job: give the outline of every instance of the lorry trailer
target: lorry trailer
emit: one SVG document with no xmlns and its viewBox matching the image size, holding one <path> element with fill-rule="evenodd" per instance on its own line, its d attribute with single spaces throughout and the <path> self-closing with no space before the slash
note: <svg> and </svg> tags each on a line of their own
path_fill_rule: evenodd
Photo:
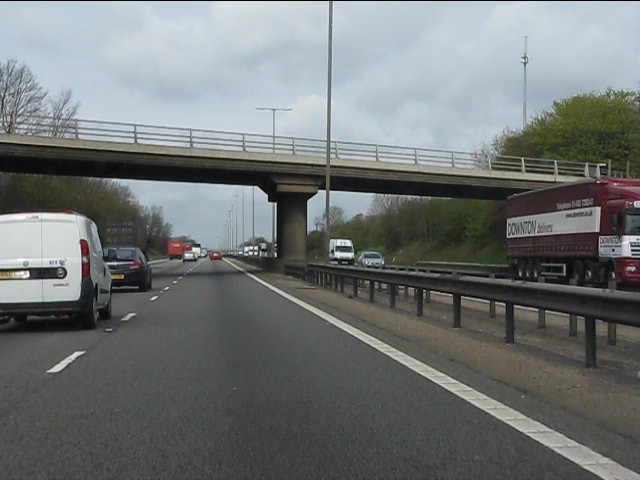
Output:
<svg viewBox="0 0 640 480">
<path fill-rule="evenodd" d="M 509 196 L 506 201 L 506 256 L 510 260 L 515 278 L 537 280 L 541 275 L 573 278 L 577 284 L 607 284 L 612 280 L 619 284 L 636 285 L 640 283 L 640 179 L 629 179 L 598 177 L 562 184 Z"/>
</svg>

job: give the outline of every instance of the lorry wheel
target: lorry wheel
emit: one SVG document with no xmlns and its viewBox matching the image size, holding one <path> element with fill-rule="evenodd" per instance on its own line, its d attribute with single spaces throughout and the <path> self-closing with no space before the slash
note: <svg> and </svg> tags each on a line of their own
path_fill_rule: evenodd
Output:
<svg viewBox="0 0 640 480">
<path fill-rule="evenodd" d="M 589 261 L 588 260 L 585 264 L 583 274 L 584 282 L 587 283 L 592 283 L 595 279 L 596 277 L 593 263 Z"/>
<path fill-rule="evenodd" d="M 526 262 L 526 277 L 527 279 L 531 279 L 535 278 L 534 275 L 534 260 L 529 258 Z"/>
<path fill-rule="evenodd" d="M 571 278 L 575 281 L 577 285 L 579 285 L 583 282 L 584 278 L 584 265 L 582 261 L 575 261 L 572 268 L 572 273 Z"/>
<path fill-rule="evenodd" d="M 525 267 L 527 262 L 523 259 L 519 259 L 517 263 L 517 270 L 516 274 L 518 279 L 524 279 L 526 275 L 526 271 Z"/>
<path fill-rule="evenodd" d="M 605 271 L 605 283 L 608 285 L 609 282 L 615 282 L 617 278 L 615 268 L 615 264 L 611 262 L 606 266 Z"/>
<path fill-rule="evenodd" d="M 540 277 L 541 268 L 540 264 L 540 260 L 536 259 L 534 261 L 533 259 L 532 274 L 532 278 L 536 280 Z"/>
</svg>

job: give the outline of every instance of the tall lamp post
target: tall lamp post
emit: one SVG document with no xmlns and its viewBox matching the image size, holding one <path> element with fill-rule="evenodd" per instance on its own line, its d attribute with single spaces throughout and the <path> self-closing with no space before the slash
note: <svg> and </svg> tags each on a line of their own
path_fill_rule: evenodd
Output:
<svg viewBox="0 0 640 480">
<path fill-rule="evenodd" d="M 245 232 L 244 228 L 245 224 L 244 205 L 245 204 L 244 195 L 244 184 L 242 187 L 242 196 L 241 194 L 242 202 L 242 227 L 241 231 L 242 237 L 242 241 L 243 245 L 246 239 L 245 236 Z"/>
<path fill-rule="evenodd" d="M 327 132 L 326 155 L 326 203 L 325 207 L 326 227 L 326 245 L 327 263 L 329 259 L 330 241 L 330 157 L 331 127 L 331 90 L 332 68 L 332 41 L 333 19 L 333 1 L 329 1 L 329 22 L 328 45 L 328 69 L 327 92 Z"/>
<path fill-rule="evenodd" d="M 526 126 L 526 120 L 527 98 L 527 81 L 526 72 L 527 64 L 530 62 L 531 58 L 527 56 L 527 35 L 524 38 L 524 44 L 525 46 L 524 53 L 520 60 L 523 65 L 524 69 L 524 74 L 523 97 L 523 132 Z"/>
<path fill-rule="evenodd" d="M 229 226 L 227 230 L 228 237 L 229 243 L 229 251 L 233 251 L 233 245 L 232 230 L 231 226 L 232 224 L 232 209 L 230 208 L 227 212 L 228 214 Z"/>
<path fill-rule="evenodd" d="M 272 150 L 274 154 L 276 151 L 275 132 L 276 134 L 276 111 L 292 111 L 293 108 L 267 107 L 254 107 L 258 110 L 268 110 L 272 112 Z M 272 249 L 275 242 L 275 201 L 272 204 Z"/>
<path fill-rule="evenodd" d="M 237 246 L 242 243 L 243 240 L 239 242 L 238 235 L 238 217 L 237 200 L 239 196 L 237 192 L 232 195 L 231 195 L 234 199 L 233 210 L 234 208 L 235 226 L 235 245 L 233 246 Z"/>
</svg>

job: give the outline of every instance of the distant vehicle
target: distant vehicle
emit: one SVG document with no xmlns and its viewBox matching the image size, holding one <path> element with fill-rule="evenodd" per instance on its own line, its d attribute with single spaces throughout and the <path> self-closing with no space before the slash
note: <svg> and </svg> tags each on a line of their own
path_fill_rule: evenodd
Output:
<svg viewBox="0 0 640 480">
<path fill-rule="evenodd" d="M 206 258 L 208 254 L 208 249 L 204 247 L 201 247 L 200 258 Z"/>
<path fill-rule="evenodd" d="M 170 260 L 175 259 L 181 259 L 184 249 L 184 244 L 182 240 L 178 239 L 169 239 L 167 242 L 167 254 Z"/>
<path fill-rule="evenodd" d="M 111 273 L 113 286 L 117 287 L 126 286 L 136 286 L 140 291 L 145 292 L 152 288 L 152 270 L 145 255 L 139 247 L 127 246 L 115 246 L 103 248 L 104 258 Z"/>
<path fill-rule="evenodd" d="M 640 284 L 640 179 L 628 179 L 599 177 L 567 183 L 509 196 L 506 201 L 506 253 L 518 278 L 535 279 L 542 275 L 549 275 L 574 278 L 578 284 L 607 284 L 609 280 L 614 280 L 620 284 Z"/>
<path fill-rule="evenodd" d="M 96 329 L 98 317 L 105 319 L 111 318 L 111 275 L 103 260 L 101 242 L 96 224 L 89 218 L 76 212 L 54 213 L 42 213 L 0 214 L 0 236 L 3 245 L 0 251 L 0 323 L 5 323 L 12 318 L 18 322 L 25 322 L 30 315 L 45 316 L 71 316 L 78 319 L 84 329 Z"/>
<path fill-rule="evenodd" d="M 242 254 L 244 256 L 259 256 L 259 247 L 256 245 L 246 245 L 243 247 Z"/>
<path fill-rule="evenodd" d="M 384 267 L 385 263 L 383 256 L 379 252 L 373 251 L 365 251 L 360 253 L 359 257 L 357 262 L 359 266 L 366 267 L 375 267 L 379 268 Z"/>
<path fill-rule="evenodd" d="M 210 252 L 209 253 L 209 259 L 212 260 L 222 260 L 223 258 L 223 256 L 221 252 L 217 251 L 212 251 Z"/>
<path fill-rule="evenodd" d="M 354 265 L 355 261 L 355 255 L 353 243 L 350 239 L 337 239 L 330 239 L 329 254 L 329 260 L 337 262 L 339 264 L 345 264 Z"/>
<path fill-rule="evenodd" d="M 184 262 L 188 261 L 192 261 L 196 262 L 199 258 L 195 251 L 191 250 L 187 250 L 183 252 L 182 261 Z"/>
<path fill-rule="evenodd" d="M 192 243 L 191 246 L 191 250 L 195 252 L 196 256 L 196 258 L 200 258 L 201 256 L 201 244 L 199 243 Z"/>
</svg>

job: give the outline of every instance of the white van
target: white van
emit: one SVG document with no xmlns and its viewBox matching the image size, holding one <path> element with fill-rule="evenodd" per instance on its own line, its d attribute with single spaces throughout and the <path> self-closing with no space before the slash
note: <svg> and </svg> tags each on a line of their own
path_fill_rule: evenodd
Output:
<svg viewBox="0 0 640 480">
<path fill-rule="evenodd" d="M 95 223 L 85 216 L 75 212 L 55 213 L 39 213 L 0 214 L 0 236 L 2 243 L 0 250 L 0 323 L 5 323 L 11 318 L 18 322 L 24 322 L 29 315 L 48 316 L 72 316 L 78 319 L 85 329 L 96 329 L 98 317 L 106 319 L 111 317 L 111 275 L 104 261 L 101 243 Z"/>
<path fill-rule="evenodd" d="M 355 253 L 353 243 L 350 239 L 330 239 L 329 250 L 329 261 L 334 261 L 340 264 L 345 264 L 354 265 L 355 261 Z"/>
</svg>

